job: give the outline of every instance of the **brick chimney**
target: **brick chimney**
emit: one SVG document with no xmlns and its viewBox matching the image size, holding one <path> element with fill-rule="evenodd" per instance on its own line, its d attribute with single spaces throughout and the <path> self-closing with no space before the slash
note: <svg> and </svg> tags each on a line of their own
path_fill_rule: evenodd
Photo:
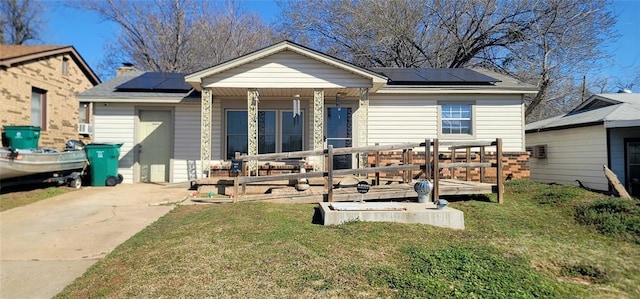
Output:
<svg viewBox="0 0 640 299">
<path fill-rule="evenodd" d="M 119 76 L 128 72 L 137 71 L 137 70 L 132 63 L 126 62 L 122 64 L 124 65 L 122 66 L 117 68 L 116 73 L 117 76 Z"/>
</svg>

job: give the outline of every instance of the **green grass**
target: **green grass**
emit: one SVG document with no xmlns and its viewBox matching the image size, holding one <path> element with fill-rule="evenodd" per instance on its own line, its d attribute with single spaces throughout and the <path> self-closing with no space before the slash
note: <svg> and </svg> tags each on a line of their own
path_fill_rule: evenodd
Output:
<svg viewBox="0 0 640 299">
<path fill-rule="evenodd" d="M 636 200 L 616 199 L 618 198 L 583 204 L 576 206 L 576 219 L 578 223 L 595 226 L 598 231 L 606 235 L 613 236 L 618 238 L 630 240 L 640 244 L 640 201 Z"/>
<path fill-rule="evenodd" d="M 578 224 L 575 217 L 577 206 L 605 200 L 602 196 L 578 188 L 537 184 L 526 181 L 508 182 L 504 205 L 496 204 L 494 196 L 452 201 L 450 206 L 464 211 L 466 230 L 460 231 L 415 224 L 351 222 L 340 226 L 324 226 L 313 224 L 315 205 L 272 204 L 260 202 L 190 206 L 180 206 L 117 248 L 59 294 L 59 298 L 109 297 L 114 298 L 201 298 L 205 297 L 228 298 L 530 298 L 640 298 L 640 246 L 625 237 L 601 234 L 595 226 Z"/>
<path fill-rule="evenodd" d="M 44 189 L 37 189 L 26 191 L 17 191 L 6 193 L 0 195 L 0 212 L 14 208 L 23 206 L 42 200 L 69 192 L 71 190 L 76 190 L 71 188 L 65 187 L 49 187 Z"/>
</svg>

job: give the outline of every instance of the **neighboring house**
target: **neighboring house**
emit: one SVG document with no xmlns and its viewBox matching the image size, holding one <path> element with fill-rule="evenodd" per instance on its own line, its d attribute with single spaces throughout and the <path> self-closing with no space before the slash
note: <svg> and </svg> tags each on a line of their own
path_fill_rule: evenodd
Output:
<svg viewBox="0 0 640 299">
<path fill-rule="evenodd" d="M 79 103 L 76 98 L 77 94 L 99 84 L 100 80 L 74 48 L 70 46 L 44 46 L 0 45 L 0 126 L 37 126 L 41 128 L 39 147 L 63 149 L 67 140 L 80 140 L 79 127 L 86 136 L 90 133 L 89 128 L 79 126 L 80 123 L 90 124 L 90 110 L 89 103 Z"/>
<path fill-rule="evenodd" d="M 518 157 L 524 156 L 524 95 L 536 93 L 536 88 L 508 77 L 484 70 L 454 69 L 412 69 L 390 68 L 366 69 L 291 42 L 286 41 L 191 74 L 177 74 L 132 72 L 121 75 L 79 95 L 79 100 L 94 103 L 95 142 L 122 142 L 119 170 L 127 182 L 165 181 L 176 182 L 189 180 L 208 172 L 210 165 L 215 168 L 224 167 L 236 152 L 249 153 L 282 152 L 323 148 L 327 145 L 356 147 L 376 144 L 393 144 L 437 138 L 444 140 L 488 140 L 503 139 L 504 149 Z M 367 156 L 355 155 L 339 161 L 337 168 L 362 167 L 367 163 Z M 321 170 L 323 161 L 312 159 L 309 163 Z"/>
<path fill-rule="evenodd" d="M 526 126 L 526 138 L 527 148 L 533 153 L 530 160 L 531 178 L 539 182 L 567 184 L 577 184 L 576 179 L 587 187 L 598 190 L 609 191 L 609 185 L 603 171 L 603 165 L 609 166 L 632 196 L 640 197 L 640 94 L 624 93 L 616 94 L 598 94 L 592 96 L 570 112 L 564 115 L 532 123 Z"/>
</svg>

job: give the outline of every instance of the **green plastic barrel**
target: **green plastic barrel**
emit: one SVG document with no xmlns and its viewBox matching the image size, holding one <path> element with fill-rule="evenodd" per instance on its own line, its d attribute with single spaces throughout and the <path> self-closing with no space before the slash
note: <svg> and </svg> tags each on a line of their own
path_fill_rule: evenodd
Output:
<svg viewBox="0 0 640 299">
<path fill-rule="evenodd" d="M 91 186 L 113 186 L 122 182 L 122 176 L 118 174 L 119 150 L 123 143 L 92 143 L 85 146 L 85 150 L 89 161 L 89 172 L 91 179 Z"/>
<path fill-rule="evenodd" d="M 5 134 L 8 141 L 10 147 L 14 149 L 34 149 L 38 147 L 38 143 L 39 141 L 41 128 L 36 126 L 4 126 Z"/>
</svg>

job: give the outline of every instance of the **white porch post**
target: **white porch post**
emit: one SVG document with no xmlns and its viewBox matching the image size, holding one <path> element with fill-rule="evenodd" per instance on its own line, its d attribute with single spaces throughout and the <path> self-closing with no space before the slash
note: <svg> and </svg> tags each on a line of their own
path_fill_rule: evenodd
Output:
<svg viewBox="0 0 640 299">
<path fill-rule="evenodd" d="M 368 118 L 369 100 L 368 96 L 369 90 L 368 88 L 360 88 L 359 92 L 358 111 L 358 115 L 357 119 L 358 123 L 358 146 L 360 147 L 368 145 Z M 364 152 L 359 154 L 358 165 L 359 168 L 363 168 L 367 167 L 368 163 L 368 153 Z"/>
<path fill-rule="evenodd" d="M 313 106 L 313 148 L 314 150 L 323 149 L 324 147 L 324 89 L 314 89 Z M 317 156 L 312 158 L 314 158 L 313 165 L 314 171 L 324 171 L 324 160 L 323 156 Z"/>
<path fill-rule="evenodd" d="M 210 89 L 204 88 L 201 94 L 201 162 L 201 166 L 203 173 L 203 177 L 209 177 L 210 173 L 211 157 L 211 134 L 212 126 L 211 121 L 212 113 L 211 109 L 212 103 L 212 93 Z"/>
<path fill-rule="evenodd" d="M 259 95 L 258 91 L 254 89 L 248 90 L 247 106 L 248 132 L 248 155 L 258 155 L 258 107 Z M 258 166 L 257 161 L 253 160 L 248 162 L 248 172 L 255 171 L 257 176 L 258 170 Z"/>
</svg>

